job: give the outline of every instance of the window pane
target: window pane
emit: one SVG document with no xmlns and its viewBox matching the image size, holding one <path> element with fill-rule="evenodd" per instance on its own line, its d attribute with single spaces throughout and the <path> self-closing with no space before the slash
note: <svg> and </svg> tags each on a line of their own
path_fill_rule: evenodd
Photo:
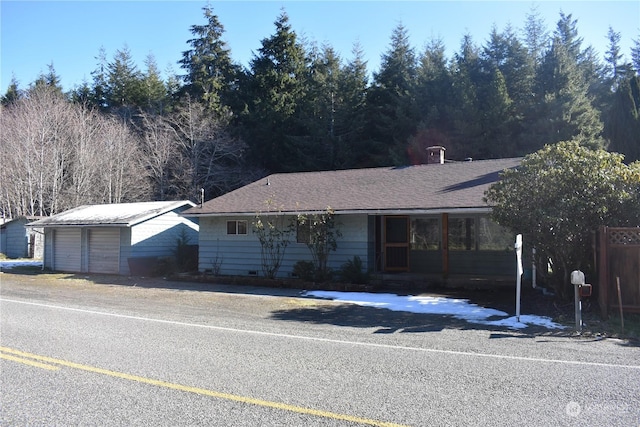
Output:
<svg viewBox="0 0 640 427">
<path fill-rule="evenodd" d="M 299 222 L 297 224 L 296 237 L 297 243 L 303 243 L 308 244 L 310 241 L 310 225 L 309 221 L 307 221 L 303 223 Z"/>
<path fill-rule="evenodd" d="M 411 250 L 440 250 L 441 235 L 440 224 L 438 218 L 429 218 L 427 219 L 413 219 L 411 226 Z"/>
<path fill-rule="evenodd" d="M 473 218 L 449 218 L 448 225 L 448 238 L 449 250 L 475 250 L 475 222 Z"/>
<path fill-rule="evenodd" d="M 478 224 L 478 250 L 512 250 L 514 244 L 515 238 L 509 231 L 509 230 L 499 225 L 492 221 L 487 217 L 480 217 Z"/>
<path fill-rule="evenodd" d="M 229 235 L 233 235 L 237 234 L 236 223 L 236 221 L 227 221 L 227 234 Z"/>
<path fill-rule="evenodd" d="M 247 221 L 237 221 L 237 234 L 241 234 L 246 235 L 247 233 Z"/>
<path fill-rule="evenodd" d="M 407 226 L 408 218 L 404 217 L 387 217 L 385 221 L 386 225 L 385 236 L 386 243 L 407 243 Z"/>
</svg>

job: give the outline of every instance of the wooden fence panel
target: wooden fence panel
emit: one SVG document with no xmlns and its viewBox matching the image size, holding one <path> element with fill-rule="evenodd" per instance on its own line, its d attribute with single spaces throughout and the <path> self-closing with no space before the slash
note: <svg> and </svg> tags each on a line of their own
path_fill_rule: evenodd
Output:
<svg viewBox="0 0 640 427">
<path fill-rule="evenodd" d="M 620 281 L 622 307 L 624 312 L 640 312 L 640 228 L 614 228 L 604 227 L 600 230 L 599 239 L 599 273 L 599 303 L 603 317 L 607 317 L 609 312 L 619 309 L 617 289 L 617 277 Z"/>
</svg>

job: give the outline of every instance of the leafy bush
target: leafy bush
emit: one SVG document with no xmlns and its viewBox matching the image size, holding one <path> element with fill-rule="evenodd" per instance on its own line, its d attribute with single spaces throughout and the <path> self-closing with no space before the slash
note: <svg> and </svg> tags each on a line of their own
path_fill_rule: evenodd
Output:
<svg viewBox="0 0 640 427">
<path fill-rule="evenodd" d="M 364 270 L 362 261 L 359 256 L 354 256 L 354 259 L 349 260 L 341 266 L 340 274 L 342 281 L 349 283 L 356 284 L 368 284 L 370 280 L 370 275 L 369 271 Z"/>
<path fill-rule="evenodd" d="M 313 262 L 309 261 L 299 261 L 294 264 L 293 270 L 293 274 L 299 278 L 305 281 L 313 281 L 315 278 L 315 267 Z"/>
</svg>

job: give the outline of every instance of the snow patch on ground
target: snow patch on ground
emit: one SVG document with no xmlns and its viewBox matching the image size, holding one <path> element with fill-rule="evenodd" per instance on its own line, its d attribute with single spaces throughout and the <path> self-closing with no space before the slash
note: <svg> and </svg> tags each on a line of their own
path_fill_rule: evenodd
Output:
<svg viewBox="0 0 640 427">
<path fill-rule="evenodd" d="M 0 271 L 4 271 L 9 270 L 15 267 L 25 266 L 42 267 L 42 261 L 38 260 L 0 260 Z"/>
<path fill-rule="evenodd" d="M 521 329 L 531 326 L 539 326 L 551 329 L 564 329 L 565 327 L 554 322 L 548 317 L 532 315 L 521 315 L 519 320 L 514 316 L 510 316 L 505 312 L 480 306 L 469 302 L 469 300 L 442 297 L 424 296 L 402 296 L 394 294 L 345 292 L 333 291 L 307 291 L 304 296 L 327 299 L 364 306 L 399 311 L 426 314 L 448 315 L 472 323 L 494 326 L 500 326 L 515 329 Z"/>
</svg>

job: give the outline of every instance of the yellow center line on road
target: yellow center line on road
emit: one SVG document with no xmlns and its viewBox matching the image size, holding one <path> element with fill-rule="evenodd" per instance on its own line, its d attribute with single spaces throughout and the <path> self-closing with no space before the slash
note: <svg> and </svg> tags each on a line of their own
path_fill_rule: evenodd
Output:
<svg viewBox="0 0 640 427">
<path fill-rule="evenodd" d="M 0 347 L 1 352 L 62 366 L 123 379 L 170 389 L 202 395 L 227 400 L 286 411 L 302 414 L 351 422 L 379 427 L 407 427 L 400 424 L 392 423 L 343 414 L 297 406 L 288 404 L 210 390 L 201 388 L 182 385 L 104 369 L 25 352 L 5 347 Z M 3 354 L 3 357 L 11 356 Z"/>
<path fill-rule="evenodd" d="M 21 358 L 7 354 L 0 353 L 0 358 L 3 359 L 12 361 L 17 362 L 31 366 L 53 371 L 56 371 L 60 369 L 60 367 L 42 363 L 31 360 Z"/>
</svg>

